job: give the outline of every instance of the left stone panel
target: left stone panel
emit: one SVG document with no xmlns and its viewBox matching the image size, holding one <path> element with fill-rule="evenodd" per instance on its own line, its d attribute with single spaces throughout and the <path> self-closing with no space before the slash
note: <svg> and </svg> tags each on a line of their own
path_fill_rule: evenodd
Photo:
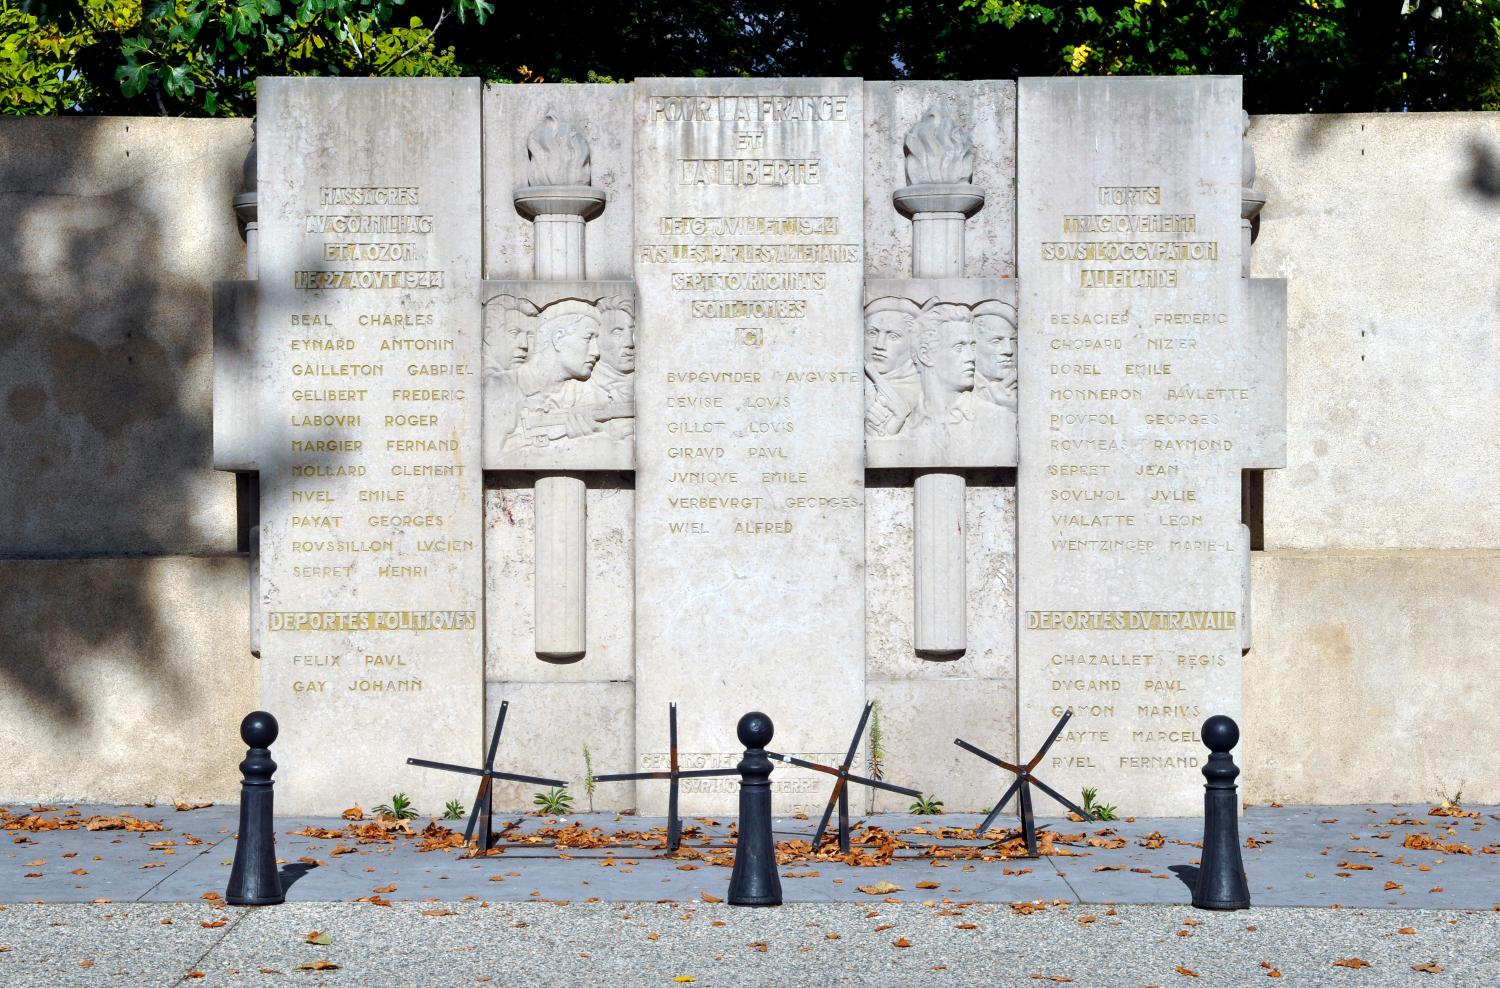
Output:
<svg viewBox="0 0 1500 988">
<path fill-rule="evenodd" d="M 482 478 L 480 464 L 480 87 L 477 80 L 360 80 L 262 79 L 259 89 L 260 301 L 257 325 L 264 616 L 262 704 L 281 720 L 277 809 L 284 813 L 327 813 L 403 790 L 422 809 L 452 796 L 453 778 L 405 766 L 407 755 L 472 764 L 482 742 Z"/>
</svg>

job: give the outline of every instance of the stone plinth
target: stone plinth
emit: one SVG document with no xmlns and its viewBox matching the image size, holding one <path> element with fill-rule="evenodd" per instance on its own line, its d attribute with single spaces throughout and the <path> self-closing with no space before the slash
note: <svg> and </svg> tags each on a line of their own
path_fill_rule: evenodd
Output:
<svg viewBox="0 0 1500 988">
<path fill-rule="evenodd" d="M 1021 422 L 1018 498 L 1019 641 L 1018 672 L 1021 751 L 1039 744 L 1062 711 L 1073 708 L 1072 730 L 1090 732 L 1088 744 L 1056 746 L 1038 773 L 1066 794 L 1088 785 L 1129 795 L 1128 813 L 1191 814 L 1201 807 L 1199 724 L 1212 713 L 1240 717 L 1240 657 L 1244 639 L 1248 554 L 1241 518 L 1240 470 L 1264 464 L 1278 430 L 1270 390 L 1280 383 L 1259 361 L 1278 325 L 1257 324 L 1240 273 L 1241 128 L 1239 78 L 1026 80 L 1021 80 L 1018 140 Z"/>
<path fill-rule="evenodd" d="M 856 80 L 649 80 L 636 83 L 636 277 L 641 299 L 637 407 L 636 577 L 637 751 L 643 767 L 664 753 L 659 712 L 677 700 L 685 766 L 737 761 L 734 724 L 749 709 L 761 709 L 777 722 L 780 751 L 842 752 L 864 699 L 864 532 L 860 292 L 862 277 L 862 85 Z M 733 811 L 733 780 L 699 780 L 683 792 L 684 813 Z M 790 773 L 779 772 L 778 812 L 818 799 Z M 641 787 L 642 811 L 660 812 L 661 794 Z"/>
<path fill-rule="evenodd" d="M 409 754 L 467 764 L 479 757 L 482 731 L 482 493 L 480 451 L 480 241 L 479 86 L 476 80 L 264 80 L 259 90 L 259 303 L 261 576 L 264 611 L 262 705 L 279 717 L 277 809 L 288 813 L 328 813 L 404 790 L 422 807 L 452 797 L 452 780 L 404 765 Z"/>
</svg>

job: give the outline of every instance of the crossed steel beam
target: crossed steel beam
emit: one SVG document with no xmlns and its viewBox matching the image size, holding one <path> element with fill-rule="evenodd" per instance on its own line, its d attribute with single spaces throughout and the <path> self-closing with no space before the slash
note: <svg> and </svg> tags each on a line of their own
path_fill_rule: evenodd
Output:
<svg viewBox="0 0 1500 988">
<path fill-rule="evenodd" d="M 848 854 L 850 850 L 850 837 L 848 795 L 848 783 L 855 783 L 918 798 L 923 794 L 917 791 L 878 780 L 852 774 L 849 769 L 858 751 L 861 739 L 872 711 L 873 703 L 867 703 L 857 727 L 843 763 L 837 767 L 822 765 L 772 751 L 767 751 L 768 756 L 788 764 L 835 776 L 836 780 L 813 841 L 814 853 L 819 849 L 836 803 L 839 811 L 838 834 L 840 853 Z"/>
<path fill-rule="evenodd" d="M 408 758 L 406 764 L 481 777 L 478 792 L 464 834 L 464 843 L 468 843 L 476 828 L 476 822 L 480 822 L 477 848 L 480 853 L 488 852 L 493 845 L 491 830 L 492 810 L 492 782 L 496 780 L 530 783 L 556 788 L 566 787 L 566 781 L 493 770 L 493 766 L 508 708 L 508 701 L 502 701 L 483 768 L 473 768 L 417 758 Z"/>
<path fill-rule="evenodd" d="M 686 778 L 695 778 L 739 776 L 738 768 L 707 769 L 682 771 L 679 764 L 677 718 L 677 703 L 669 704 L 669 770 L 659 771 L 605 774 L 594 777 L 595 782 L 609 782 L 651 780 L 669 780 L 669 790 L 667 834 L 667 850 L 675 853 L 681 846 L 682 826 L 679 814 L 679 780 Z"/>
<path fill-rule="evenodd" d="M 1073 713 L 1069 710 L 1063 714 L 1042 746 L 1025 765 L 1012 764 L 960 739 L 955 739 L 955 744 L 969 752 L 1016 775 L 1016 779 L 1006 791 L 975 832 L 981 835 L 988 831 L 1011 797 L 1019 791 L 1020 812 L 1023 834 L 1028 858 L 1037 858 L 1036 830 L 1030 788 L 1034 785 L 1073 812 L 1091 822 L 1093 817 L 1031 774 L 1058 738 Z"/>
</svg>

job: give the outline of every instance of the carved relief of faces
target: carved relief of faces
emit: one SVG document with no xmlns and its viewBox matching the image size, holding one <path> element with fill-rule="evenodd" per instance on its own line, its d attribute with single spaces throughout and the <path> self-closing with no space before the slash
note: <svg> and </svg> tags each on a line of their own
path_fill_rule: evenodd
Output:
<svg viewBox="0 0 1500 988">
<path fill-rule="evenodd" d="M 504 366 L 508 369 L 518 367 L 525 361 L 530 349 L 531 318 L 517 308 L 507 308 L 503 310 L 500 344 L 505 358 Z"/>
<path fill-rule="evenodd" d="M 976 342 L 971 313 L 966 306 L 941 302 L 924 312 L 917 322 L 916 363 L 924 381 L 931 380 L 943 390 L 956 393 L 973 389 L 975 379 Z"/>
<path fill-rule="evenodd" d="M 537 307 L 528 300 L 510 295 L 500 295 L 487 300 L 484 309 L 484 347 L 486 373 L 504 372 L 517 368 L 525 361 L 531 346 Z"/>
<path fill-rule="evenodd" d="M 974 308 L 973 316 L 977 345 L 977 372 L 987 380 L 1001 382 L 1010 382 L 1016 379 L 1016 328 L 1007 306 L 992 300 L 981 303 Z"/>
<path fill-rule="evenodd" d="M 588 377 L 600 356 L 599 337 L 600 321 L 591 305 L 564 302 L 544 312 L 538 331 L 538 348 L 549 361 L 553 361 L 569 377 L 582 380 Z"/>
<path fill-rule="evenodd" d="M 626 374 L 633 372 L 635 365 L 634 313 L 632 300 L 618 295 L 601 299 L 598 303 L 601 321 L 599 343 L 600 361 L 617 373 Z"/>
<path fill-rule="evenodd" d="M 865 331 L 865 362 L 880 375 L 891 375 L 909 371 L 912 366 L 912 340 L 915 321 L 920 311 L 916 304 L 904 298 L 889 297 L 874 300 L 866 308 Z"/>
</svg>

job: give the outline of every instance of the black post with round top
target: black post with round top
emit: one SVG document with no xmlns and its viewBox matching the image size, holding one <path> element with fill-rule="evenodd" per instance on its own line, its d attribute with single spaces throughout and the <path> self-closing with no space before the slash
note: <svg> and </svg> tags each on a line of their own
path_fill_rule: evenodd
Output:
<svg viewBox="0 0 1500 988">
<path fill-rule="evenodd" d="M 268 712 L 254 711 L 243 719 L 239 733 L 249 750 L 239 767 L 243 776 L 240 806 L 239 833 L 225 900 L 230 905 L 267 905 L 284 903 L 285 897 L 277 867 L 273 815 L 273 775 L 277 767 L 269 751 L 279 732 L 277 720 Z"/>
<path fill-rule="evenodd" d="M 744 714 L 738 723 L 737 736 L 747 749 L 738 767 L 741 777 L 737 844 L 727 901 L 731 905 L 754 906 L 781 905 L 782 897 L 772 832 L 772 811 L 770 781 L 773 764 L 765 749 L 772 739 L 774 728 L 770 717 L 760 711 Z"/>
<path fill-rule="evenodd" d="M 1232 910 L 1249 908 L 1251 903 L 1238 838 L 1238 799 L 1235 781 L 1240 771 L 1230 753 L 1239 741 L 1239 728 L 1233 719 L 1223 715 L 1215 715 L 1206 720 L 1201 729 L 1202 738 L 1211 753 L 1201 773 L 1206 777 L 1203 845 L 1199 872 L 1192 904 L 1201 909 Z"/>
</svg>

